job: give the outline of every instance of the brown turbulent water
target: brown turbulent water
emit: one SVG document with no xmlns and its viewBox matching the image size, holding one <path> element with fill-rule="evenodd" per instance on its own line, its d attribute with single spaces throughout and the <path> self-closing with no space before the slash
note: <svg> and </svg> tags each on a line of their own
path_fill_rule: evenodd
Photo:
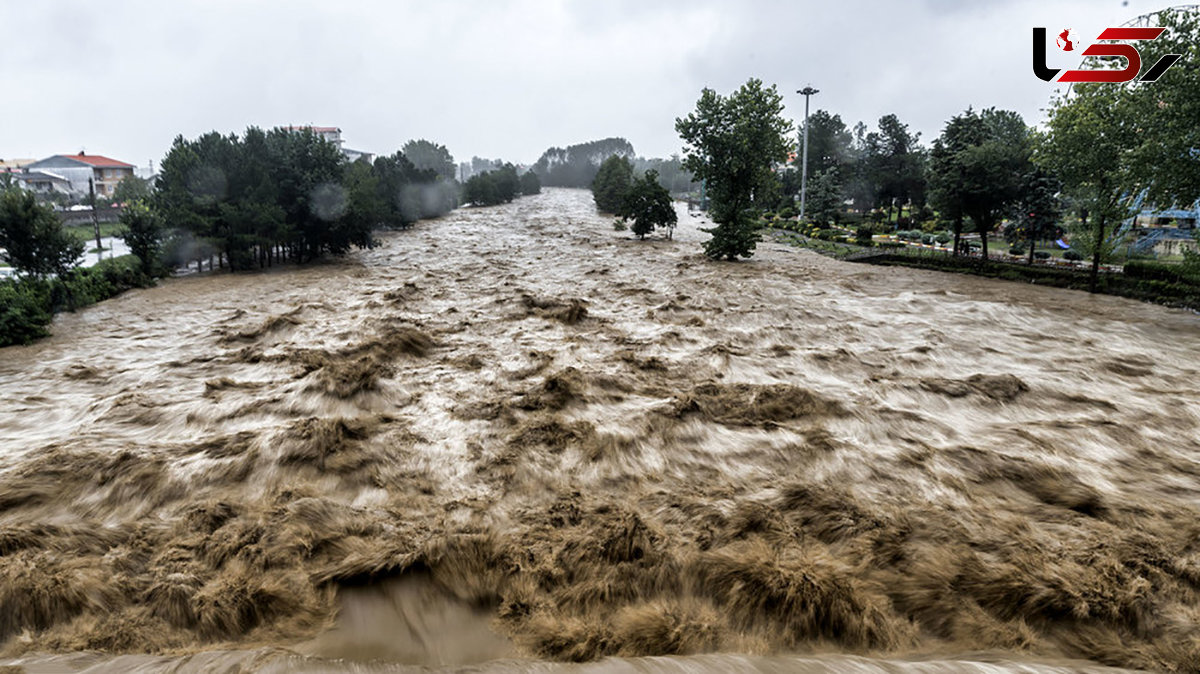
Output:
<svg viewBox="0 0 1200 674">
<path fill-rule="evenodd" d="M 1194 315 L 1121 299 L 936 273 L 857 266 L 766 243 L 748 263 L 712 263 L 699 256 L 700 222 L 684 215 L 674 241 L 634 241 L 595 213 L 586 191 L 552 190 L 499 208 L 469 209 L 382 238 L 382 246 L 337 263 L 258 274 L 178 278 L 57 319 L 51 340 L 0 352 L 0 662 L 18 671 L 406 671 L 412 664 L 527 672 L 1080 671 L 1119 667 L 1200 672 L 1200 320 Z"/>
</svg>

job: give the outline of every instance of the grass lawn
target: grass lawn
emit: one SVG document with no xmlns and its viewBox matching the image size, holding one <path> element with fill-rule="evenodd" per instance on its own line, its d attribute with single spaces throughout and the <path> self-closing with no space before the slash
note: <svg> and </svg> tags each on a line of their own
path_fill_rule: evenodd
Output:
<svg viewBox="0 0 1200 674">
<path fill-rule="evenodd" d="M 95 240 L 95 230 L 93 225 L 89 224 L 64 227 L 65 231 L 74 236 L 79 240 L 86 242 Z M 122 229 L 121 223 L 100 223 L 100 232 L 102 237 L 110 237 L 119 235 Z"/>
</svg>

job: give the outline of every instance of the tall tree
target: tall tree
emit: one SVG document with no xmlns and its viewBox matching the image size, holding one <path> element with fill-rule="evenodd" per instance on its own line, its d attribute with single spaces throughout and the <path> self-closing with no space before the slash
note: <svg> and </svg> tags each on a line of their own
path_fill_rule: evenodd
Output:
<svg viewBox="0 0 1200 674">
<path fill-rule="evenodd" d="M 830 167 L 809 176 L 808 194 L 807 217 L 814 222 L 823 224 L 837 221 L 840 215 L 840 208 L 842 204 L 841 189 L 837 177 L 838 173 L 836 167 Z"/>
<path fill-rule="evenodd" d="M 1060 195 L 1062 184 L 1057 178 L 1041 167 L 1033 167 L 1025 175 L 1019 191 L 1019 195 L 1013 206 L 1011 221 L 1005 231 L 1006 239 L 1025 241 L 1028 246 L 1028 263 L 1033 265 L 1036 242 L 1056 235 L 1062 214 L 1062 202 Z"/>
<path fill-rule="evenodd" d="M 1103 83 L 1075 84 L 1070 97 L 1062 96 L 1052 104 L 1046 131 L 1037 147 L 1035 160 L 1059 178 L 1078 209 L 1082 226 L 1089 229 L 1088 246 L 1092 255 L 1090 290 L 1095 293 L 1098 282 L 1099 267 L 1108 248 L 1105 243 L 1111 236 L 1110 225 L 1128 216 L 1127 198 L 1130 182 L 1126 158 L 1138 145 L 1138 130 L 1131 120 L 1130 91 L 1121 85 Z"/>
<path fill-rule="evenodd" d="M 1106 90 L 1114 93 L 1119 88 L 1127 123 L 1137 129 L 1137 142 L 1124 157 L 1126 167 L 1125 188 L 1131 193 L 1147 190 L 1149 199 L 1165 207 L 1174 204 L 1187 207 L 1200 196 L 1200 68 L 1200 11 L 1194 7 L 1164 10 L 1157 15 L 1156 24 L 1168 30 L 1154 41 L 1140 41 L 1137 46 L 1142 58 L 1142 76 L 1165 54 L 1181 54 L 1182 58 L 1154 82 L 1139 86 L 1109 86 Z"/>
<path fill-rule="evenodd" d="M 828 170 L 841 172 L 852 159 L 853 136 L 839 116 L 823 110 L 817 110 L 808 118 L 808 172 L 810 176 Z M 794 163 L 799 169 L 802 159 L 802 153 L 798 153 Z"/>
<path fill-rule="evenodd" d="M 933 185 L 934 201 L 955 224 L 955 243 L 957 252 L 963 216 L 970 217 L 981 237 L 983 264 L 988 260 L 988 236 L 1004 216 L 1010 213 L 1020 197 L 1024 179 L 1031 169 L 1030 161 L 1031 141 L 1030 131 L 1017 113 L 989 108 L 978 114 L 970 109 L 950 120 L 933 148 L 930 180 Z"/>
<path fill-rule="evenodd" d="M 877 204 L 887 206 L 889 222 L 894 208 L 912 202 L 923 204 L 925 191 L 924 174 L 925 157 L 918 144 L 920 134 L 910 132 L 907 125 L 900 122 L 896 115 L 890 113 L 879 120 L 878 131 L 867 134 L 864 160 L 868 163 L 864 172 L 874 184 Z"/>
<path fill-rule="evenodd" d="M 764 88 L 761 80 L 751 79 L 737 91 L 725 98 L 709 88 L 704 89 L 694 111 L 686 117 L 676 119 L 675 128 L 686 144 L 684 167 L 705 183 L 711 202 L 710 212 L 716 227 L 706 230 L 712 237 L 705 245 L 705 254 L 711 258 L 732 260 L 752 256 L 758 237 L 751 208 L 756 193 L 764 189 L 774 179 L 773 166 L 786 160 L 790 145 L 787 139 L 793 126 L 782 117 L 783 103 L 774 86 Z"/>
</svg>

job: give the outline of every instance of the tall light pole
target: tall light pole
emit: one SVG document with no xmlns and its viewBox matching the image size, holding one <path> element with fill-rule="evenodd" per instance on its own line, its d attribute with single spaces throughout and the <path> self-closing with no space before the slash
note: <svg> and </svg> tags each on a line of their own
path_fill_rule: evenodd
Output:
<svg viewBox="0 0 1200 674">
<path fill-rule="evenodd" d="M 796 92 L 805 96 L 805 114 L 803 132 L 802 167 L 801 201 L 799 219 L 803 220 L 806 210 L 807 172 L 808 136 L 809 96 L 819 93 L 819 90 L 807 85 L 805 88 Z"/>
</svg>

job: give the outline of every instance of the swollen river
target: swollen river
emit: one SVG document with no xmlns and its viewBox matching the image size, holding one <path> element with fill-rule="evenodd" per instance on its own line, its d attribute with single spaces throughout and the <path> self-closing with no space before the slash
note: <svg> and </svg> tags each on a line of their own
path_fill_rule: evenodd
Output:
<svg viewBox="0 0 1200 674">
<path fill-rule="evenodd" d="M 637 241 L 597 214 L 587 191 L 550 190 L 497 208 L 467 209 L 380 238 L 381 246 L 321 266 L 173 279 L 56 319 L 49 340 L 0 351 L 0 671 L 307 672 L 497 671 L 502 672 L 1079 672 L 1121 668 L 1200 672 L 1200 316 L 1117 298 L 962 276 L 842 263 L 771 243 L 746 262 L 716 264 L 699 254 L 705 223 L 683 212 L 674 240 Z"/>
</svg>

